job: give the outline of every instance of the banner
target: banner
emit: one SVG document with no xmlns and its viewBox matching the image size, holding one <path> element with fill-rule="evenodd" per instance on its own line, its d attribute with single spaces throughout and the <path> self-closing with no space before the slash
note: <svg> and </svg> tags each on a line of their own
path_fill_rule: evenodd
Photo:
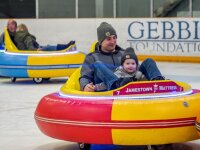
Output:
<svg viewBox="0 0 200 150">
<path fill-rule="evenodd" d="M 159 55 L 178 56 L 200 56 L 200 22 L 198 18 L 162 18 L 160 19 L 134 19 L 127 24 L 127 35 L 128 37 L 127 42 L 137 51 L 141 54 Z"/>
</svg>

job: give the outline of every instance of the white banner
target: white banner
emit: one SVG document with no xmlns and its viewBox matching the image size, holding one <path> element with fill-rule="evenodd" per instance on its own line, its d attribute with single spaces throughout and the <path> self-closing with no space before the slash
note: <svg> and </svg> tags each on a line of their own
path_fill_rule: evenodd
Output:
<svg viewBox="0 0 200 150">
<path fill-rule="evenodd" d="M 130 22 L 129 23 L 127 27 L 128 29 L 128 41 L 132 47 L 141 54 L 161 55 L 186 56 L 200 56 L 200 24 L 199 19 L 195 18 L 191 18 L 189 19 L 183 18 L 179 19 L 175 18 L 171 19 L 167 18 L 163 18 L 161 19 L 140 19 L 134 20 Z"/>
</svg>

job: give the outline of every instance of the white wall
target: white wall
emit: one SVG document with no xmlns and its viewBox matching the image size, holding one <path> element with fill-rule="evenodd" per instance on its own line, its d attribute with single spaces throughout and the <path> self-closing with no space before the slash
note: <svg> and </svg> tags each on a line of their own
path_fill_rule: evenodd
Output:
<svg viewBox="0 0 200 150">
<path fill-rule="evenodd" d="M 107 19 L 16 19 L 16 20 L 18 24 L 22 23 L 26 24 L 28 28 L 30 33 L 36 36 L 38 42 L 42 45 L 46 44 L 67 43 L 71 40 L 75 40 L 78 48 L 81 51 L 88 53 L 90 47 L 93 42 L 97 40 L 97 32 L 96 30 L 99 25 L 102 21 L 106 21 L 110 23 L 112 23 L 113 26 L 117 31 L 121 29 L 122 33 L 126 33 L 126 28 L 120 27 L 117 20 Z M 0 31 L 4 31 L 2 30 L 6 27 L 7 21 L 8 20 L 1 19 L 0 22 Z M 116 32 L 119 34 L 119 44 L 126 43 L 126 39 L 121 40 L 120 36 L 121 38 L 120 32 Z"/>
<path fill-rule="evenodd" d="M 25 23 L 28 27 L 30 32 L 37 37 L 37 41 L 42 45 L 49 44 L 63 43 L 67 43 L 71 40 L 75 40 L 78 48 L 81 51 L 88 53 L 90 47 L 93 42 L 97 40 L 97 32 L 96 30 L 100 23 L 104 21 L 111 23 L 117 32 L 118 38 L 118 43 L 121 47 L 125 48 L 129 46 L 133 46 L 138 54 L 150 55 L 185 56 L 196 56 L 200 57 L 200 27 L 199 18 L 137 18 L 127 18 L 123 19 L 16 19 L 18 24 Z M 7 23 L 7 19 L 0 19 L 0 31 L 3 31 Z M 164 34 L 169 39 L 163 39 Z M 181 33 L 182 39 L 179 38 Z M 128 30 L 130 26 L 130 33 Z M 141 35 L 143 29 L 143 35 Z M 133 36 L 136 37 L 134 40 Z M 172 38 L 172 33 L 174 35 Z M 134 21 L 134 25 L 132 24 Z"/>
</svg>

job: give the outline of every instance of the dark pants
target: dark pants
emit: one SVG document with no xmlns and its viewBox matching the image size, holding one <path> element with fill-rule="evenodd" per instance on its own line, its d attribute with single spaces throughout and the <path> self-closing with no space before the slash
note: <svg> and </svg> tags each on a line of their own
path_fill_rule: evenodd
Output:
<svg viewBox="0 0 200 150">
<path fill-rule="evenodd" d="M 100 61 L 96 61 L 94 64 L 95 76 L 96 74 L 97 78 L 101 80 L 105 85 L 107 89 L 108 90 L 109 90 L 113 89 L 113 85 L 118 79 L 118 78 L 104 63 Z M 147 58 L 149 59 L 144 60 L 140 66 L 139 69 L 145 76 L 148 80 L 152 80 L 158 77 L 162 77 L 162 76 L 157 66 L 155 61 L 153 59 Z M 94 83 L 98 83 L 98 81 L 94 81 Z M 117 88 L 119 87 L 114 87 Z"/>
<path fill-rule="evenodd" d="M 140 70 L 145 76 L 148 80 L 152 80 L 158 77 L 162 77 L 162 75 L 159 70 L 157 66 L 155 61 L 153 59 L 149 58 L 148 58 L 144 60 L 139 68 L 139 72 Z"/>
</svg>

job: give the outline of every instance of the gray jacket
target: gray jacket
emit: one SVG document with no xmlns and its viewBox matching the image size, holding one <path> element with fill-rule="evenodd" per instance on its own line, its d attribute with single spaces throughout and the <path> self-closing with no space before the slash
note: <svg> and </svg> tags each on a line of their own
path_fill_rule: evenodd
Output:
<svg viewBox="0 0 200 150">
<path fill-rule="evenodd" d="M 121 59 L 122 55 L 124 52 L 124 50 L 118 46 L 116 46 L 115 50 L 117 51 L 110 53 L 106 53 L 101 50 L 101 46 L 100 46 L 97 44 L 94 52 L 88 54 L 86 57 L 82 66 L 81 72 L 81 76 L 79 80 L 80 82 L 81 89 L 83 90 L 85 86 L 89 83 L 97 84 L 101 82 L 102 82 L 95 74 L 93 64 L 95 63 L 93 62 L 99 61 L 103 62 L 108 68 L 114 72 L 115 69 L 121 65 Z"/>
<path fill-rule="evenodd" d="M 129 74 L 131 73 L 128 73 L 124 70 L 122 66 L 121 66 L 119 67 L 118 67 L 114 73 L 118 78 L 134 78 L 131 80 L 136 81 L 146 81 L 147 80 L 146 77 L 141 73 L 143 72 L 137 71 L 136 72 Z"/>
<path fill-rule="evenodd" d="M 19 50 L 35 50 L 39 48 L 39 45 L 36 40 L 35 36 L 34 36 L 27 31 L 17 31 L 15 34 L 15 38 L 14 38 L 16 45 Z"/>
</svg>

